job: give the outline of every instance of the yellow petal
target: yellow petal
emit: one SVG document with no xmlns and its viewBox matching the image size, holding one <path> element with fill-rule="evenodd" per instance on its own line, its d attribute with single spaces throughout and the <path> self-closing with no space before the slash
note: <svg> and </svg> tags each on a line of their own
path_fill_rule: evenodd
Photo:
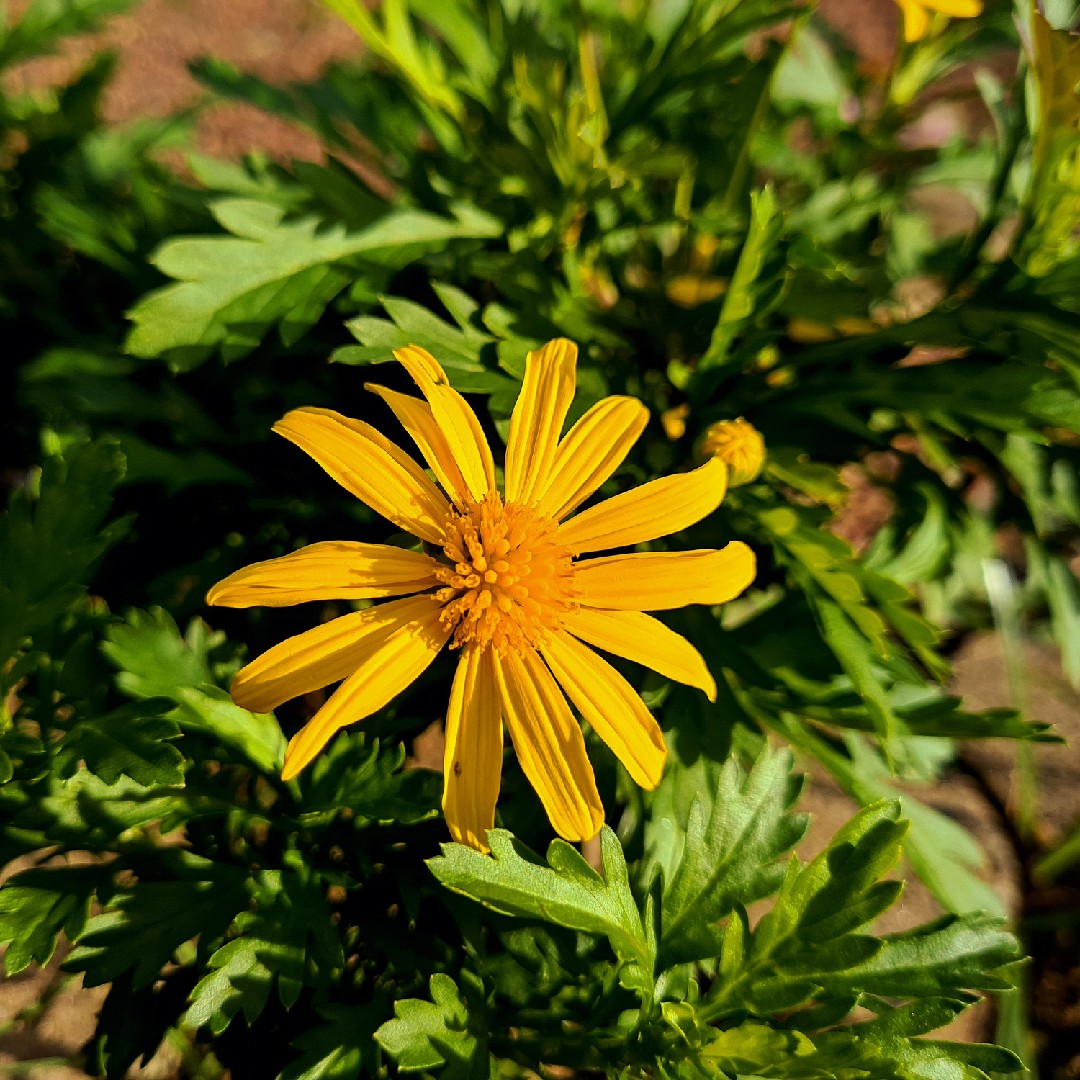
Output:
<svg viewBox="0 0 1080 1080">
<path fill-rule="evenodd" d="M 556 632 L 548 635 L 542 646 L 542 653 L 556 679 L 577 709 L 623 764 L 637 784 L 651 790 L 659 783 L 667 753 L 662 734 L 657 723 L 635 690 L 611 665 L 592 650 L 565 632 Z"/>
<path fill-rule="evenodd" d="M 646 426 L 650 413 L 636 398 L 613 396 L 601 400 L 583 415 L 560 442 L 552 464 L 547 489 L 540 497 L 537 511 L 558 521 L 568 515 L 602 485 L 618 468 Z"/>
<path fill-rule="evenodd" d="M 927 32 L 930 20 L 927 12 L 918 0 L 896 0 L 903 16 L 904 34 L 906 42 L 913 42 L 922 38 Z"/>
<path fill-rule="evenodd" d="M 455 840 L 486 852 L 488 848 L 486 832 L 494 826 L 495 808 L 500 788 L 503 751 L 501 705 L 492 662 L 493 650 L 465 648 L 460 658 L 451 691 L 446 720 L 444 763 L 444 791 L 442 804 L 446 821 Z"/>
<path fill-rule="evenodd" d="M 505 501 L 531 506 L 547 487 L 562 428 L 575 393 L 578 346 L 561 337 L 528 354 L 523 384 L 511 417 L 505 464 Z"/>
<path fill-rule="evenodd" d="M 432 596 L 420 596 L 398 600 L 342 616 L 281 642 L 244 667 L 235 677 L 231 689 L 233 701 L 252 712 L 268 712 L 289 700 L 343 679 L 354 672 L 388 636 L 403 626 L 425 618 L 432 609 Z"/>
<path fill-rule="evenodd" d="M 284 780 L 292 779 L 318 754 L 337 731 L 370 715 L 385 705 L 418 678 L 434 659 L 449 637 L 449 631 L 438 621 L 442 606 L 432 597 L 414 598 L 427 600 L 427 612 L 394 629 L 388 634 L 370 638 L 370 648 L 365 649 L 357 667 L 313 717 L 288 743 L 282 774 Z"/>
<path fill-rule="evenodd" d="M 695 523 L 714 511 L 723 499 L 727 485 L 727 466 L 714 457 L 692 472 L 662 477 L 599 503 L 561 525 L 558 530 L 558 539 L 576 554 L 632 545 L 674 533 Z"/>
<path fill-rule="evenodd" d="M 289 413 L 274 425 L 274 430 L 304 450 L 340 484 L 378 513 L 406 531 L 435 544 L 442 544 L 444 522 L 451 509 L 444 497 L 415 461 L 371 426 L 326 409 L 302 408 Z"/>
<path fill-rule="evenodd" d="M 755 558 L 752 550 L 740 541 L 732 541 L 720 550 L 696 550 L 676 552 L 634 553 L 591 559 L 576 564 L 575 583 L 581 590 L 580 602 L 588 607 L 640 611 L 664 610 L 694 604 L 714 605 L 724 603 L 739 595 L 754 580 Z"/>
<path fill-rule="evenodd" d="M 390 407 L 399 421 L 412 438 L 426 461 L 447 493 L 460 504 L 470 500 L 471 496 L 441 428 L 435 422 L 430 406 L 421 400 L 374 384 L 365 384 L 366 389 L 379 395 Z"/>
<path fill-rule="evenodd" d="M 700 653 L 690 642 L 650 615 L 637 611 L 613 611 L 580 607 L 561 616 L 561 622 L 567 631 L 597 648 L 645 666 L 672 680 L 700 689 L 714 702 L 716 697 L 715 682 Z"/>
<path fill-rule="evenodd" d="M 438 563 L 428 555 L 391 546 L 344 541 L 329 541 L 310 545 L 283 557 L 257 562 L 235 572 L 216 584 L 207 595 L 208 604 L 230 607 L 284 606 L 315 600 L 380 598 L 418 592 L 436 585 L 433 572 Z"/>
<path fill-rule="evenodd" d="M 424 349 L 412 345 L 394 350 L 393 355 L 408 371 L 428 401 L 435 421 L 441 430 L 466 486 L 474 499 L 482 500 L 489 490 L 495 487 L 495 471 L 491 452 L 480 424 L 472 408 L 450 384 L 444 371 L 435 359 Z"/>
<path fill-rule="evenodd" d="M 523 770 L 539 796 L 555 831 L 565 839 L 575 841 L 589 839 L 598 833 L 603 823 L 604 813 L 580 729 L 553 677 L 534 650 L 526 647 L 520 655 L 512 650 L 501 654 L 490 648 L 505 721 Z"/>
<path fill-rule="evenodd" d="M 983 9 L 983 0 L 923 0 L 925 7 L 949 16 L 966 18 L 975 17 L 981 14 Z"/>
</svg>

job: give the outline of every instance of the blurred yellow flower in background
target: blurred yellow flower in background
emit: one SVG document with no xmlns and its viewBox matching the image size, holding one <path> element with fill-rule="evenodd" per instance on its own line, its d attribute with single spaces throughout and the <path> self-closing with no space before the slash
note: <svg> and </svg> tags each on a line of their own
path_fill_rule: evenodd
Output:
<svg viewBox="0 0 1080 1080">
<path fill-rule="evenodd" d="M 732 487 L 744 485 L 753 481 L 760 475 L 766 458 L 766 450 L 764 440 L 759 431 L 742 417 L 734 420 L 725 420 L 714 423 L 706 431 L 701 444 L 701 452 L 704 456 L 724 462 L 728 468 L 728 485 Z"/>
<path fill-rule="evenodd" d="M 894 0 L 902 12 L 905 41 L 912 42 L 918 40 L 925 36 L 929 28 L 932 13 L 939 13 L 950 17 L 969 18 L 979 16 L 983 9 L 983 0 Z"/>
<path fill-rule="evenodd" d="M 424 541 L 425 552 L 352 541 L 324 542 L 236 571 L 209 591 L 209 603 L 233 607 L 290 605 L 310 600 L 394 599 L 342 616 L 277 645 L 238 672 L 231 693 L 238 705 L 266 712 L 294 697 L 344 680 L 288 745 L 282 777 L 289 780 L 307 766 L 338 730 L 376 712 L 421 675 L 445 645 L 461 651 L 446 713 L 443 810 L 455 839 L 484 850 L 500 787 L 504 723 L 521 764 L 558 834 L 573 841 L 593 837 L 603 824 L 603 808 L 571 702 L 642 787 L 656 787 L 667 753 L 660 728 L 634 689 L 594 648 L 623 657 L 715 697 L 715 683 L 696 648 L 646 612 L 728 601 L 741 593 L 755 577 L 754 553 L 738 540 L 718 550 L 634 552 L 582 559 L 582 555 L 647 542 L 686 528 L 715 510 L 725 494 L 727 468 L 717 457 L 691 472 L 657 479 L 570 516 L 616 471 L 645 427 L 649 411 L 635 398 L 614 395 L 598 402 L 559 438 L 575 393 L 577 347 L 560 338 L 529 354 L 523 385 L 511 419 L 501 493 L 490 447 L 476 415 L 429 352 L 412 346 L 393 353 L 419 386 L 425 400 L 373 385 L 414 441 L 439 485 L 401 448 L 367 424 L 319 407 L 293 410 L 274 426 L 350 492 L 399 528 Z"/>
<path fill-rule="evenodd" d="M 676 441 L 682 438 L 686 430 L 686 422 L 690 412 L 689 404 L 684 403 L 666 410 L 660 415 L 661 425 L 667 438 L 672 441 Z"/>
</svg>

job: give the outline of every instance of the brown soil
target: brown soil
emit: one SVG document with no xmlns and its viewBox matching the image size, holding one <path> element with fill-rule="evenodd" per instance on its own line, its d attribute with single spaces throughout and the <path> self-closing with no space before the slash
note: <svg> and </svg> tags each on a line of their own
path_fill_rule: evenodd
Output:
<svg viewBox="0 0 1080 1080">
<path fill-rule="evenodd" d="M 104 32 L 66 40 L 59 55 L 38 59 L 21 66 L 10 79 L 13 89 L 35 88 L 65 81 L 95 52 L 105 47 L 118 53 L 118 68 L 104 98 L 105 120 L 118 124 L 139 117 L 164 117 L 197 103 L 205 94 L 187 69 L 188 62 L 206 56 L 228 61 L 244 71 L 277 83 L 312 80 L 331 62 L 357 55 L 361 47 L 357 34 L 313 0 L 143 0 L 128 13 L 109 19 Z M 323 154 L 317 138 L 254 108 L 239 104 L 216 105 L 201 112 L 197 125 L 199 147 L 204 153 L 233 159 L 253 150 L 281 159 L 321 160 Z M 29 0 L 14 0 L 13 13 L 16 19 Z"/>
</svg>

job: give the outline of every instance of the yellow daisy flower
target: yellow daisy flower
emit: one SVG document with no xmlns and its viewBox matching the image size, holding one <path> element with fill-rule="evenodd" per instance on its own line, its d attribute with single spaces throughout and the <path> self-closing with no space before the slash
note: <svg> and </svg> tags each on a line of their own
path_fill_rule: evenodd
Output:
<svg viewBox="0 0 1080 1080">
<path fill-rule="evenodd" d="M 425 542 L 426 552 L 352 541 L 323 542 L 238 570 L 210 590 L 208 603 L 233 607 L 288 605 L 311 600 L 395 599 L 344 615 L 278 644 L 238 672 L 230 692 L 239 706 L 266 712 L 294 697 L 345 680 L 287 746 L 283 778 L 295 777 L 340 729 L 378 711 L 418 677 L 446 644 L 461 651 L 446 713 L 444 812 L 454 838 L 485 851 L 499 790 L 505 724 L 524 772 L 539 796 L 555 830 L 570 841 L 592 838 L 603 824 L 603 809 L 571 702 L 640 784 L 652 789 L 659 781 L 667 753 L 661 731 L 635 690 L 594 648 L 631 660 L 715 697 L 715 684 L 696 648 L 645 611 L 727 602 L 752 582 L 756 562 L 750 548 L 735 540 L 719 550 L 627 553 L 582 559 L 582 555 L 646 542 L 685 528 L 715 510 L 726 491 L 726 466 L 715 458 L 692 472 L 658 479 L 569 516 L 615 472 L 645 427 L 648 410 L 634 398 L 613 395 L 597 403 L 559 439 L 575 391 L 577 347 L 561 338 L 530 354 L 510 425 L 501 494 L 491 451 L 476 415 L 429 352 L 413 346 L 395 351 L 426 400 L 372 385 L 411 436 L 442 490 L 409 455 L 371 426 L 327 409 L 301 408 L 288 413 L 273 429 L 304 450 L 341 485 L 389 521 Z"/>
<path fill-rule="evenodd" d="M 940 13 L 952 17 L 969 18 L 979 16 L 983 9 L 983 0 L 895 0 L 903 15 L 904 35 L 906 41 L 913 42 L 925 36 L 929 29 L 931 13 Z"/>
</svg>

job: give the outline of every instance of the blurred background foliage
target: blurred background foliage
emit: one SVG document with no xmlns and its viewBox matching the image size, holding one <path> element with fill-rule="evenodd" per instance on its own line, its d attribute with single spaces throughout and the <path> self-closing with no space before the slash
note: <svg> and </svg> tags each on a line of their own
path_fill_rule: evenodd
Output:
<svg viewBox="0 0 1080 1080">
<path fill-rule="evenodd" d="M 867 64 L 810 5 L 763 0 L 387 0 L 325 0 L 364 46 L 313 81 L 276 86 L 210 56 L 191 65 L 211 100 L 239 100 L 309 131 L 326 151 L 321 162 L 221 161 L 191 149 L 192 113 L 105 126 L 99 107 L 114 61 L 101 54 L 59 89 L 0 94 L 0 309 L 5 345 L 0 463 L 14 495 L 0 537 L 0 857 L 33 863 L 0 888 L 0 930 L 9 974 L 52 957 L 59 934 L 77 943 L 64 965 L 110 988 L 83 1067 L 114 1077 L 173 1033 L 189 1075 L 349 1077 L 396 1067 L 471 1076 L 551 1064 L 673 1076 L 982 1076 L 1017 1066 L 1009 1052 L 912 1039 L 1015 980 L 1016 945 L 991 918 L 1006 909 L 980 875 L 979 840 L 911 793 L 945 769 L 961 739 L 1046 742 L 1054 733 L 1013 709 L 972 711 L 946 690 L 954 642 L 991 622 L 1052 635 L 1068 678 L 1080 684 L 1080 591 L 1073 569 L 1080 525 L 1079 64 L 1074 5 L 993 2 L 978 19 L 934 19 L 928 37 L 902 45 L 889 65 Z M 527 350 L 559 334 L 582 346 L 577 414 L 608 392 L 640 396 L 654 418 L 610 492 L 690 464 L 710 423 L 743 415 L 765 435 L 767 468 L 675 546 L 751 542 L 761 565 L 753 592 L 725 609 L 675 612 L 668 621 L 702 648 L 719 686 L 718 701 L 629 671 L 664 725 L 673 757 L 661 789 L 645 795 L 596 747 L 609 824 L 602 841 L 602 880 L 565 844 L 532 862 L 551 837 L 526 784 L 508 767 L 496 864 L 452 847 L 427 867 L 444 838 L 434 772 L 404 768 L 404 743 L 440 719 L 448 663 L 348 735 L 296 783 L 278 779 L 283 741 L 319 704 L 308 698 L 261 717 L 237 708 L 223 690 L 244 657 L 312 624 L 310 611 L 203 612 L 206 588 L 233 569 L 326 538 L 386 539 L 386 525 L 270 438 L 270 425 L 292 406 L 327 405 L 386 427 L 363 370 L 407 342 L 428 348 L 504 437 Z M 788 754 L 816 763 L 866 810 L 802 872 L 777 863 L 803 832 Z M 0 66 L 11 68 L 130 5 L 124 0 L 33 0 L 0 34 Z M 908 939 L 861 933 L 897 896 L 880 878 L 902 852 L 949 916 Z M 1080 853 L 1079 831 L 1051 850 L 1024 848 L 1046 878 L 1067 875 Z M 1036 1064 L 1015 996 L 998 1036 Z M 745 906 L 779 892 L 769 917 L 752 928 Z M 567 894 L 554 917 L 534 897 L 556 887 Z M 857 1003 L 874 1017 L 835 1028 Z"/>
</svg>

